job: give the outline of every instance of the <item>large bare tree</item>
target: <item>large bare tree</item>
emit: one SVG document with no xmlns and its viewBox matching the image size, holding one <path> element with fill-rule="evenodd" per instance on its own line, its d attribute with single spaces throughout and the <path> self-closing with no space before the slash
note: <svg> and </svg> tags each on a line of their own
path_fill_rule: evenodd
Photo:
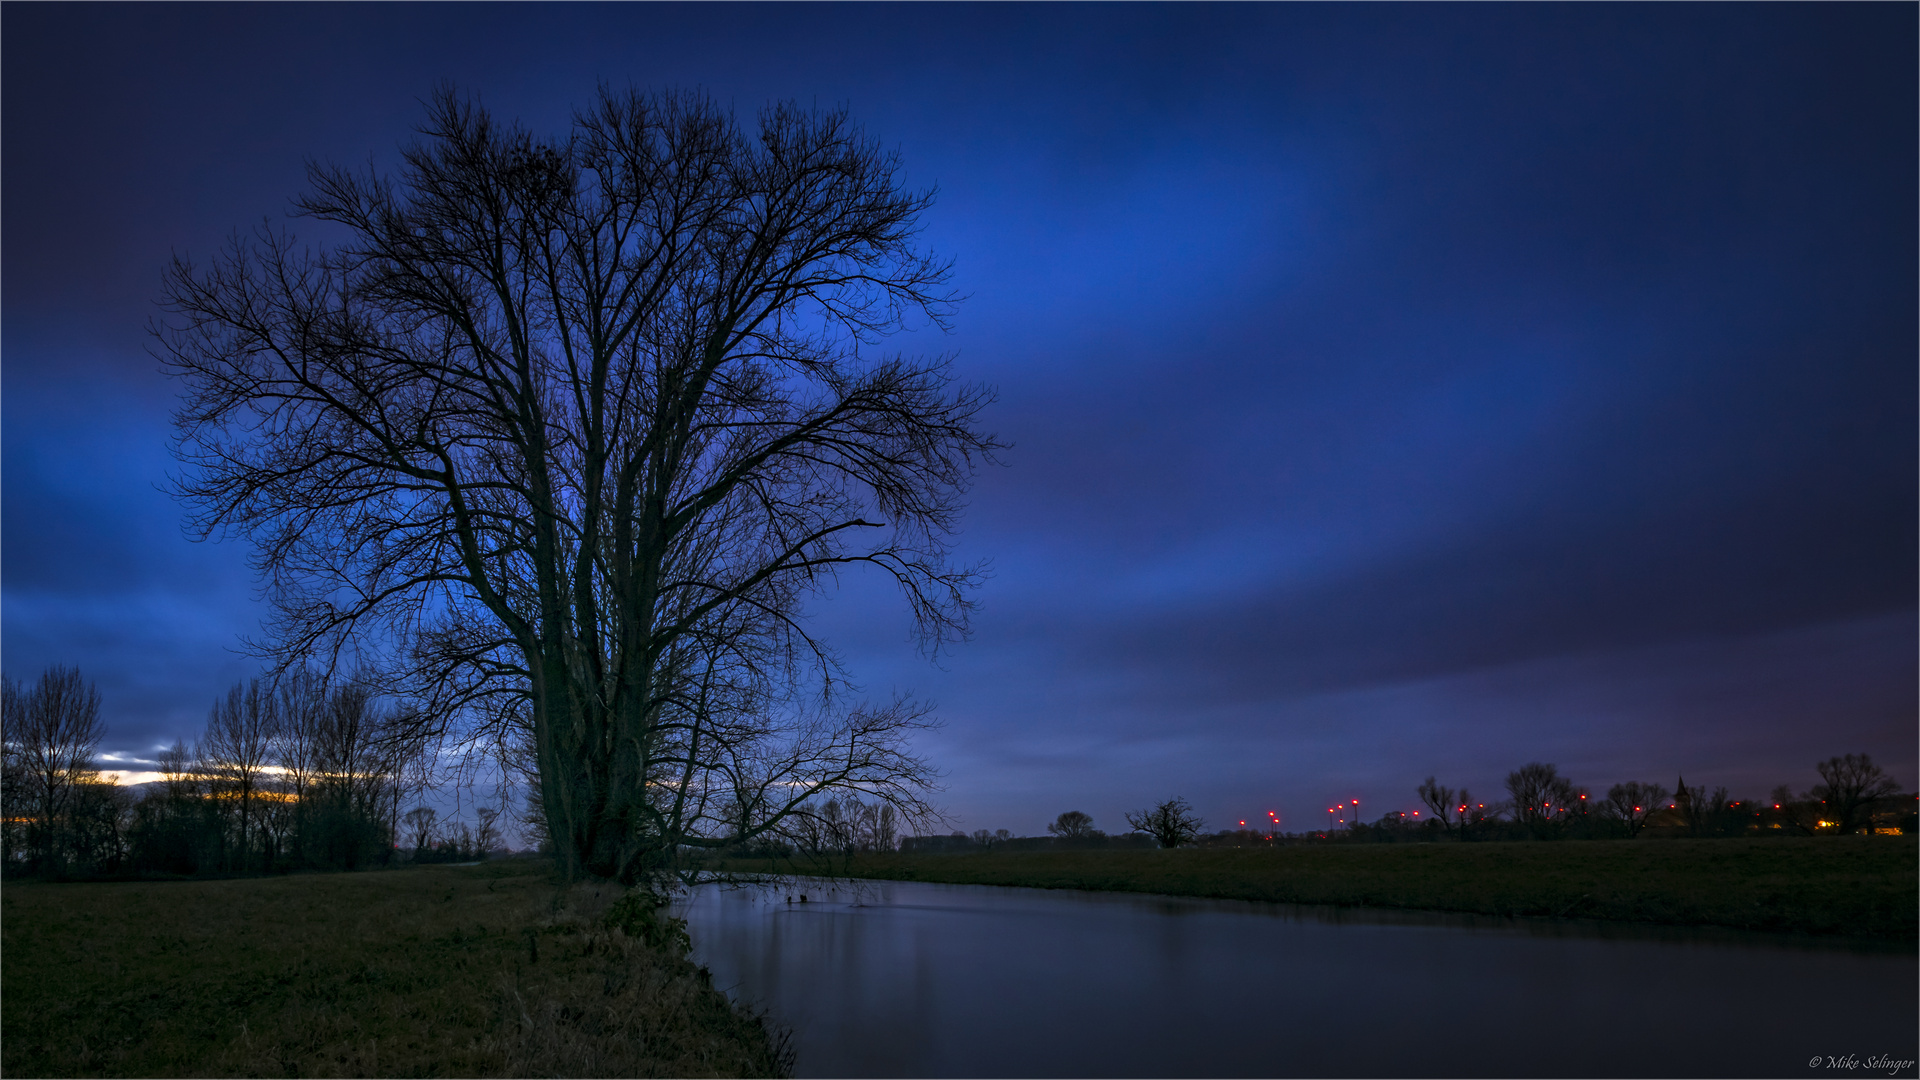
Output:
<svg viewBox="0 0 1920 1080">
<path fill-rule="evenodd" d="M 908 703 L 851 704 L 836 655 L 802 620 L 804 599 L 853 563 L 876 567 L 900 585 L 925 643 L 963 634 L 974 572 L 948 563 L 946 543 L 974 464 L 997 447 L 976 425 L 987 391 L 953 386 L 947 361 L 880 354 L 879 341 L 916 320 L 945 325 L 948 269 L 912 244 L 930 195 L 903 188 L 896 162 L 841 114 L 775 105 L 749 127 L 701 97 L 603 92 L 562 137 L 538 138 L 446 89 L 393 176 L 316 166 L 296 211 L 324 223 L 331 245 L 315 252 L 266 227 L 202 267 L 175 260 L 159 349 L 188 388 L 177 421 L 181 492 L 194 503 L 198 530 L 250 535 L 279 614 L 266 644 L 284 659 L 392 656 L 388 688 L 412 695 L 409 714 L 439 735 L 530 749 L 546 823 L 565 872 L 637 881 L 689 846 L 718 846 L 781 830 L 834 792 L 877 798 L 918 814 L 928 770 L 903 741 L 924 715 Z"/>
</svg>

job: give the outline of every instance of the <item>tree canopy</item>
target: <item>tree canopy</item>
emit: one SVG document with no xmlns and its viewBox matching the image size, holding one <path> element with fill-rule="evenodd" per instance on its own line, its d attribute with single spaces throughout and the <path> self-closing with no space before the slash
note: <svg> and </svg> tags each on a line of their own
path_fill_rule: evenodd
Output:
<svg viewBox="0 0 1920 1080">
<path fill-rule="evenodd" d="M 773 105 L 751 127 L 697 95 L 603 91 L 562 136 L 539 138 L 447 88 L 432 98 L 420 141 L 404 149 L 397 175 L 313 165 L 296 213 L 322 223 L 329 245 L 309 250 L 272 227 L 238 238 L 207 266 L 174 261 L 159 349 L 187 390 L 176 420 L 179 480 L 199 532 L 249 535 L 277 613 L 262 646 L 285 662 L 376 664 L 418 733 L 500 751 L 537 778 L 544 821 L 566 872 L 631 881 L 671 865 L 678 850 L 738 843 L 795 825 L 835 791 L 882 801 L 919 816 L 930 771 L 905 742 L 927 713 L 909 700 L 858 701 L 834 650 L 807 626 L 802 602 L 847 566 L 874 566 L 898 584 L 924 644 L 964 635 L 977 570 L 949 563 L 948 540 L 974 467 L 999 447 L 977 424 L 988 390 L 954 385 L 948 359 L 882 354 L 880 341 L 917 321 L 943 327 L 952 305 L 948 266 L 913 246 L 930 194 L 904 188 L 898 165 L 841 112 Z"/>
</svg>

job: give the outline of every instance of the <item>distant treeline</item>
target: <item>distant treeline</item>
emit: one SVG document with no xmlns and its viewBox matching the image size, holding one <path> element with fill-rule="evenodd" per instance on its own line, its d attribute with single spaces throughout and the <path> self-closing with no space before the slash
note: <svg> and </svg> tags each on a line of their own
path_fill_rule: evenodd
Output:
<svg viewBox="0 0 1920 1080">
<path fill-rule="evenodd" d="M 1862 832 L 1915 832 L 1917 818 L 1915 800 L 1865 754 L 1847 754 L 1815 765 L 1819 781 L 1797 795 L 1788 784 L 1777 785 L 1767 799 L 1731 798 L 1726 787 L 1689 786 L 1681 775 L 1672 790 L 1652 781 L 1615 783 L 1600 797 L 1561 774 L 1554 764 L 1532 762 L 1506 775 L 1504 798 L 1491 804 L 1477 801 L 1466 788 L 1452 789 L 1430 777 L 1415 790 L 1427 809 L 1426 815 L 1393 812 L 1372 823 L 1355 822 L 1343 828 L 1317 831 L 1313 836 L 1357 840 L 1488 840 L 1629 839 L 1645 834 L 1701 838 L 1780 835 L 1847 835 Z"/>
<path fill-rule="evenodd" d="M 396 862 L 404 822 L 414 861 L 456 861 L 478 857 L 499 842 L 492 814 L 482 813 L 481 829 L 435 830 L 432 810 L 400 813 L 405 796 L 418 789 L 419 749 L 394 739 L 391 719 L 366 687 L 351 681 L 330 687 L 317 677 L 296 676 L 272 688 L 258 681 L 237 685 L 214 705 L 204 732 L 191 746 L 180 740 L 158 755 L 159 781 L 135 789 L 98 769 L 95 757 L 105 733 L 96 689 L 71 668 L 53 667 L 30 687 L 6 679 L 0 690 L 0 742 L 5 746 L 0 778 L 0 866 L 8 876 L 68 877 L 283 872 L 298 869 L 360 869 Z"/>
<path fill-rule="evenodd" d="M 1016 837 L 1006 829 L 904 837 L 898 849 L 904 854 L 929 854 L 1178 847 L 1268 847 L 1276 844 L 1629 839 L 1643 835 L 1699 838 L 1920 832 L 1916 801 L 1865 754 L 1849 754 L 1816 764 L 1819 781 L 1796 796 L 1789 785 L 1778 785 L 1767 800 L 1730 798 L 1726 787 L 1688 786 L 1682 776 L 1671 791 L 1658 783 L 1630 782 L 1612 785 L 1601 798 L 1558 773 L 1556 765 L 1532 762 L 1507 774 L 1504 800 L 1478 802 L 1466 788 L 1452 789 L 1430 777 L 1416 789 L 1427 812 L 1389 812 L 1373 822 L 1345 821 L 1327 828 L 1292 833 L 1244 828 L 1206 833 L 1183 799 L 1171 799 L 1148 811 L 1126 815 L 1133 832 L 1109 836 L 1082 811 L 1066 811 L 1047 827 L 1048 837 Z M 1329 807 L 1329 817 L 1351 811 Z"/>
</svg>

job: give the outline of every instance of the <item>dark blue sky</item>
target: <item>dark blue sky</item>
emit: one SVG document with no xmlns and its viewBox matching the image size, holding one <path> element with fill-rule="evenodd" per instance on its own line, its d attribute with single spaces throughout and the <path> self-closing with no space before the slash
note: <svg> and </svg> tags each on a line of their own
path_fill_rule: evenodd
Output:
<svg viewBox="0 0 1920 1080">
<path fill-rule="evenodd" d="M 1626 779 L 1723 783 L 1746 795 L 1814 781 L 1813 761 L 1862 749 L 1916 782 L 1916 10 L 1912 5 L 1512 6 L 141 6 L 8 4 L 3 10 L 3 661 L 15 678 L 66 662 L 98 681 L 120 760 L 197 730 L 214 695 L 250 668 L 232 649 L 262 618 L 241 544 L 190 544 L 163 485 L 171 387 L 145 348 L 163 263 L 286 209 L 308 158 L 389 164 L 442 79 L 538 130 L 557 131 L 600 81 L 700 88 L 747 114 L 776 97 L 841 105 L 904 157 L 908 181 L 940 188 L 924 234 L 966 294 L 953 335 L 914 334 L 902 349 L 957 352 L 960 377 L 999 386 L 989 424 L 1016 447 L 977 483 L 960 553 L 994 563 L 973 640 L 931 665 L 908 645 L 905 611 L 875 582 L 851 578 L 817 612 L 871 690 L 909 689 L 938 702 L 947 727 L 926 739 L 957 825 L 1031 832 L 1070 807 L 1118 830 L 1121 810 L 1181 792 L 1217 827 L 1279 809 L 1291 828 L 1311 827 L 1334 798 L 1409 811 L 1427 774 L 1492 797 L 1508 769 L 1544 759 L 1596 790 Z"/>
</svg>

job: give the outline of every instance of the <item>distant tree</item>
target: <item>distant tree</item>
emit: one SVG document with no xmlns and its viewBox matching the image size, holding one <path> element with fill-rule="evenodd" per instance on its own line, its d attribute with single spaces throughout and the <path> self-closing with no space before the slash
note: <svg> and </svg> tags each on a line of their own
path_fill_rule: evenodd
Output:
<svg viewBox="0 0 1920 1080">
<path fill-rule="evenodd" d="M 1467 837 L 1470 809 L 1473 805 L 1471 794 L 1464 786 L 1457 791 L 1438 784 L 1435 778 L 1431 776 L 1417 788 L 1417 792 L 1443 830 L 1451 829 L 1464 841 Z"/>
<path fill-rule="evenodd" d="M 405 791 L 400 780 L 411 758 L 420 753 L 415 727 L 381 703 L 366 682 L 351 680 L 324 691 L 323 702 L 311 710 L 298 752 L 311 770 L 300 805 L 294 840 L 304 862 L 346 870 L 389 860 L 399 819 L 398 807 Z"/>
<path fill-rule="evenodd" d="M 1174 848 L 1193 842 L 1204 827 L 1204 821 L 1193 812 L 1193 808 L 1184 798 L 1174 797 L 1149 809 L 1127 813 L 1126 821 L 1134 830 L 1152 835 L 1162 848 Z"/>
<path fill-rule="evenodd" d="M 1507 774 L 1506 785 L 1515 819 L 1537 840 L 1555 837 L 1578 797 L 1578 791 L 1570 780 L 1559 776 L 1555 765 L 1535 762 Z"/>
<path fill-rule="evenodd" d="M 135 801 L 131 791 L 120 785 L 118 775 L 103 775 L 95 772 L 85 774 L 74 787 L 62 834 L 66 851 L 77 868 L 103 873 L 111 873 L 120 870 L 127 855 L 127 841 Z"/>
<path fill-rule="evenodd" d="M 225 823 L 219 815 L 218 800 L 209 798 L 209 777 L 193 750 L 179 739 L 158 755 L 158 770 L 163 778 L 134 806 L 128 841 L 130 863 L 136 871 L 187 874 L 222 868 Z"/>
<path fill-rule="evenodd" d="M 1879 766 L 1875 765 L 1867 753 L 1832 758 L 1816 766 L 1822 781 L 1812 788 L 1809 795 L 1825 804 L 1827 818 L 1835 822 L 1841 835 L 1852 834 L 1869 821 L 1873 805 L 1899 792 L 1901 786 Z"/>
<path fill-rule="evenodd" d="M 432 845 L 435 823 L 438 816 L 436 809 L 424 806 L 419 806 L 403 815 L 402 820 L 405 830 L 404 836 L 411 841 L 411 849 L 417 852 L 425 850 Z"/>
<path fill-rule="evenodd" d="M 487 807 L 480 807 L 476 812 L 475 846 L 482 857 L 499 848 L 502 842 L 502 836 L 497 824 L 500 813 L 498 809 Z"/>
<path fill-rule="evenodd" d="M 19 808 L 28 830 L 27 845 L 36 869 L 44 873 L 59 873 L 68 853 L 62 833 L 78 787 L 93 776 L 93 756 L 105 735 L 97 689 L 73 667 L 55 666 L 46 669 L 31 690 L 24 690 L 8 680 L 0 699 L 4 700 L 6 739 L 16 760 L 21 793 Z"/>
<path fill-rule="evenodd" d="M 1081 811 L 1072 810 L 1060 814 L 1055 821 L 1047 826 L 1047 832 L 1062 840 L 1071 841 L 1081 841 L 1093 838 L 1097 833 L 1092 816 Z"/>
<path fill-rule="evenodd" d="M 215 785 L 214 795 L 224 801 L 229 800 L 237 827 L 237 869 L 247 870 L 257 837 L 253 828 L 256 819 L 255 804 L 262 790 L 267 767 L 273 762 L 280 723 L 278 703 L 271 689 L 257 680 L 234 685 L 213 707 L 200 745 L 202 757 Z M 262 841 L 263 856 L 270 863 L 273 853 Z"/>
<path fill-rule="evenodd" d="M 1601 808 L 1602 812 L 1620 822 L 1626 829 L 1630 838 L 1636 837 L 1645 826 L 1648 815 L 1661 808 L 1668 798 L 1668 791 L 1660 785 L 1633 781 L 1613 785 L 1608 791 L 1606 799 Z"/>
</svg>

